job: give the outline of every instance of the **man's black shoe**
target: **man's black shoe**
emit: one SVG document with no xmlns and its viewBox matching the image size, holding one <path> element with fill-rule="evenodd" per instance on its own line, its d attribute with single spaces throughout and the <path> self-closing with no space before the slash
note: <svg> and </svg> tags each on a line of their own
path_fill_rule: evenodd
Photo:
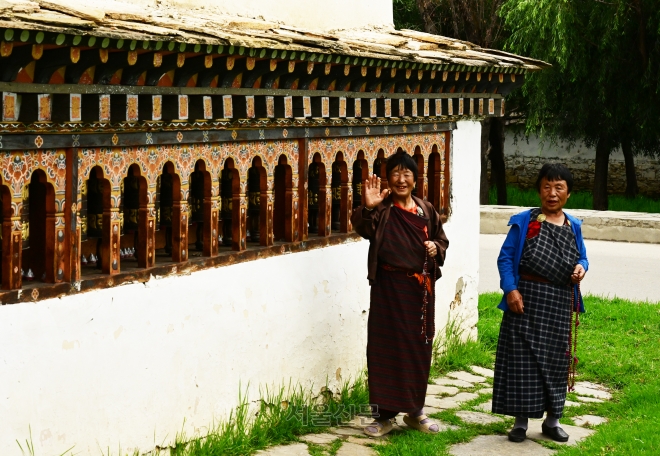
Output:
<svg viewBox="0 0 660 456">
<path fill-rule="evenodd" d="M 513 442 L 520 443 L 518 442 L 523 442 L 526 438 L 526 430 L 523 428 L 518 427 L 511 430 L 508 434 L 508 439 Z"/>
<path fill-rule="evenodd" d="M 552 428 L 548 427 L 543 421 L 542 426 L 542 433 L 550 438 L 555 441 L 562 442 L 567 442 L 569 439 L 569 435 L 559 426 Z"/>
</svg>

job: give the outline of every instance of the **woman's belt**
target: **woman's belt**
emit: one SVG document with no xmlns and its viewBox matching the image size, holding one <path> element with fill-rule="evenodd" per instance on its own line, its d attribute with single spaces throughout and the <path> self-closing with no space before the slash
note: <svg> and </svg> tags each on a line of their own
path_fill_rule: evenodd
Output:
<svg viewBox="0 0 660 456">
<path fill-rule="evenodd" d="M 548 284 L 552 283 L 551 281 L 541 276 L 535 275 L 536 274 L 531 274 L 521 273 L 520 278 L 522 280 L 537 282 L 544 283 L 548 283 Z"/>
<path fill-rule="evenodd" d="M 421 273 L 417 273 L 406 269 L 400 268 L 395 267 L 385 263 L 381 263 L 380 266 L 384 269 L 388 271 L 395 272 L 402 272 L 406 273 L 408 277 L 413 277 L 417 279 L 420 285 L 426 285 L 426 288 L 429 294 L 432 294 L 432 285 L 430 277 L 428 274 Z"/>
</svg>

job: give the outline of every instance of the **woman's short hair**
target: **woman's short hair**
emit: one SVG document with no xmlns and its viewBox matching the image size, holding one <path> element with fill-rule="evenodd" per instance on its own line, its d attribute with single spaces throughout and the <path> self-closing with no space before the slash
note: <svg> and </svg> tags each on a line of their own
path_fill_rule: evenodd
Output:
<svg viewBox="0 0 660 456">
<path fill-rule="evenodd" d="M 564 164 L 549 163 L 544 164 L 539 173 L 536 183 L 536 187 L 539 193 L 542 179 L 545 178 L 549 181 L 560 181 L 562 180 L 566 182 L 569 194 L 572 190 L 573 186 L 573 178 L 572 174 Z"/>
<path fill-rule="evenodd" d="M 403 170 L 409 170 L 413 173 L 415 182 L 417 181 L 418 173 L 418 167 L 416 162 L 409 154 L 401 150 L 388 157 L 386 164 L 386 175 L 388 180 L 391 172 L 391 171 L 399 167 Z"/>
</svg>

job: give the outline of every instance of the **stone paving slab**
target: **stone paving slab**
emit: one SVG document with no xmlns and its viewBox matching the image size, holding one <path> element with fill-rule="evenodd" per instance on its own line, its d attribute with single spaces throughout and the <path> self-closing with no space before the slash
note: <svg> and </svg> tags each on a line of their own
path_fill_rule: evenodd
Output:
<svg viewBox="0 0 660 456">
<path fill-rule="evenodd" d="M 331 432 L 337 435 L 342 436 L 357 436 L 364 435 L 364 433 L 362 429 L 358 429 L 353 427 L 341 427 L 339 428 L 331 428 Z"/>
<path fill-rule="evenodd" d="M 382 445 L 387 443 L 387 435 L 379 438 L 362 438 L 351 436 L 345 441 L 347 442 L 360 445 Z"/>
<path fill-rule="evenodd" d="M 589 396 L 601 399 L 609 400 L 612 397 L 610 392 L 600 389 L 590 388 L 576 383 L 575 387 L 574 392 L 581 396 Z"/>
<path fill-rule="evenodd" d="M 585 428 L 563 424 L 560 425 L 569 436 L 568 442 L 554 442 L 563 445 L 575 445 L 580 441 L 595 433 L 596 431 Z M 542 434 L 542 424 L 543 420 L 534 420 L 530 419 L 528 423 L 528 428 L 527 435 L 528 439 L 537 440 L 554 441 Z"/>
<path fill-rule="evenodd" d="M 377 453 L 372 449 L 368 447 L 361 445 L 349 442 L 345 442 L 339 449 L 336 454 L 336 456 L 375 456 Z"/>
<path fill-rule="evenodd" d="M 493 394 L 493 388 L 491 387 L 487 388 L 483 388 L 476 391 L 476 394 L 481 395 Z"/>
<path fill-rule="evenodd" d="M 565 402 L 565 407 L 574 407 L 582 405 L 581 403 L 567 400 Z"/>
<path fill-rule="evenodd" d="M 448 377 L 472 383 L 479 382 L 485 382 L 486 378 L 479 376 L 462 371 L 458 371 L 456 372 L 451 372 L 447 374 L 447 378 Z"/>
<path fill-rule="evenodd" d="M 490 400 L 481 404 L 476 405 L 474 408 L 480 410 L 490 413 L 492 413 L 492 400 Z"/>
<path fill-rule="evenodd" d="M 510 442 L 506 436 L 494 435 L 481 435 L 467 443 L 457 444 L 450 447 L 449 453 L 454 456 L 548 456 L 554 454 L 554 451 L 546 448 L 537 443 L 530 440 L 526 440 L 520 443 L 516 443 Z"/>
<path fill-rule="evenodd" d="M 262 456 L 310 456 L 307 445 L 303 443 L 296 443 L 296 444 L 276 446 L 265 450 L 258 451 L 255 455 Z"/>
<path fill-rule="evenodd" d="M 431 418 L 429 419 L 431 419 L 433 423 L 437 425 L 439 430 L 438 432 L 444 432 L 448 430 L 456 430 L 461 428 L 458 426 L 448 424 L 437 419 Z M 405 424 L 401 418 L 400 425 L 400 429 L 411 430 L 409 431 L 419 432 L 417 431 L 412 429 Z"/>
<path fill-rule="evenodd" d="M 486 425 L 505 421 L 503 419 L 493 415 L 485 413 L 469 411 L 462 410 L 455 413 L 461 420 L 467 423 L 474 424 Z"/>
<path fill-rule="evenodd" d="M 475 374 L 480 375 L 486 377 L 493 378 L 494 376 L 494 370 L 477 366 L 470 366 L 470 368 Z"/>
<path fill-rule="evenodd" d="M 319 434 L 309 434 L 301 436 L 299 439 L 307 443 L 310 443 L 318 445 L 324 445 L 329 444 L 341 437 L 337 435 L 326 433 Z"/>
<path fill-rule="evenodd" d="M 592 415 L 583 415 L 574 417 L 573 416 L 573 420 L 576 426 L 596 426 L 607 422 L 608 420 L 603 417 Z"/>
<path fill-rule="evenodd" d="M 467 381 L 443 377 L 439 377 L 432 381 L 437 385 L 454 386 L 464 388 L 470 388 L 475 387 L 473 383 Z"/>
<path fill-rule="evenodd" d="M 456 386 L 439 385 L 427 385 L 427 395 L 453 395 L 458 394 L 459 390 Z"/>
<path fill-rule="evenodd" d="M 461 392 L 455 396 L 451 396 L 442 398 L 438 398 L 434 396 L 427 396 L 425 400 L 425 405 L 442 409 L 448 409 L 457 408 L 462 403 L 480 397 L 474 393 Z"/>
<path fill-rule="evenodd" d="M 577 398 L 578 401 L 588 403 L 603 403 L 604 401 L 600 399 L 591 397 L 579 396 Z"/>
</svg>

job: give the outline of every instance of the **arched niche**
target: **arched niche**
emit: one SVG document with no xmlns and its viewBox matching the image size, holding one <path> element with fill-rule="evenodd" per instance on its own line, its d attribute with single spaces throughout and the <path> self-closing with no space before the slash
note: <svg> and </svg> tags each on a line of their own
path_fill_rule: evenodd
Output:
<svg viewBox="0 0 660 456">
<path fill-rule="evenodd" d="M 217 213 L 214 213 L 212 206 L 212 182 L 210 173 L 207 170 L 206 163 L 202 158 L 196 161 L 194 169 L 190 176 L 189 207 L 189 224 L 194 226 L 195 235 L 194 246 L 197 251 L 201 251 L 203 256 L 213 256 L 217 254 L 218 242 L 218 228 Z"/>
<path fill-rule="evenodd" d="M 180 206 L 181 196 L 181 181 L 180 176 L 176 173 L 174 165 L 170 160 L 163 165 L 162 171 L 158 178 L 157 191 L 156 223 L 160 229 L 156 236 L 156 245 L 157 249 L 162 249 L 162 253 L 158 253 L 164 257 L 168 257 L 173 259 L 173 245 L 174 241 L 173 228 L 181 223 L 176 217 L 174 209 L 175 205 Z"/>
<path fill-rule="evenodd" d="M 147 207 L 148 201 L 148 181 L 141 174 L 139 165 L 135 163 L 129 166 L 127 174 L 123 179 L 123 188 L 121 205 L 123 224 L 121 231 L 120 259 L 124 270 L 137 267 L 142 268 L 148 267 L 154 263 L 153 252 L 149 245 L 147 232 L 149 227 L 146 222 L 147 214 L 143 209 Z"/>
<path fill-rule="evenodd" d="M 110 240 L 111 236 L 110 229 L 104 229 L 110 221 L 111 197 L 111 183 L 105 176 L 101 166 L 94 166 L 85 180 L 81 192 L 82 199 L 81 222 L 81 275 L 95 274 L 99 270 L 105 273 L 119 270 L 119 257 L 115 265 L 111 259 Z"/>
<path fill-rule="evenodd" d="M 431 202 L 438 212 L 442 214 L 442 182 L 441 175 L 442 171 L 441 166 L 441 159 L 437 145 L 433 145 L 431 154 L 429 155 L 428 164 L 428 200 Z"/>
<path fill-rule="evenodd" d="M 233 158 L 230 157 L 225 160 L 224 166 L 220 174 L 220 216 L 222 227 L 222 245 L 229 246 L 234 250 L 244 250 L 247 246 L 241 245 L 244 241 L 241 235 L 241 230 L 240 198 L 241 188 L 240 175 Z"/>
<path fill-rule="evenodd" d="M 427 199 L 427 192 L 424 161 L 424 157 L 420 146 L 416 146 L 412 155 L 412 157 L 415 161 L 418 168 L 418 172 L 416 185 L 413 194 L 419 198 L 423 199 Z"/>
<path fill-rule="evenodd" d="M 278 163 L 275 167 L 274 172 L 274 186 L 273 233 L 275 241 L 285 241 L 290 242 L 294 240 L 295 234 L 295 225 L 293 209 L 293 191 L 292 168 L 288 163 L 287 155 L 281 155 L 278 159 Z"/>
<path fill-rule="evenodd" d="M 326 168 L 319 153 L 316 153 L 313 157 L 312 162 L 309 166 L 308 175 L 308 227 L 310 235 L 326 236 L 330 234 L 330 207 L 326 199 L 327 183 Z"/>
<path fill-rule="evenodd" d="M 348 172 L 348 166 L 344 159 L 344 153 L 338 152 L 332 165 L 332 230 L 344 233 L 349 232 L 350 218 L 350 214 L 352 203 L 350 199 Z"/>
</svg>

